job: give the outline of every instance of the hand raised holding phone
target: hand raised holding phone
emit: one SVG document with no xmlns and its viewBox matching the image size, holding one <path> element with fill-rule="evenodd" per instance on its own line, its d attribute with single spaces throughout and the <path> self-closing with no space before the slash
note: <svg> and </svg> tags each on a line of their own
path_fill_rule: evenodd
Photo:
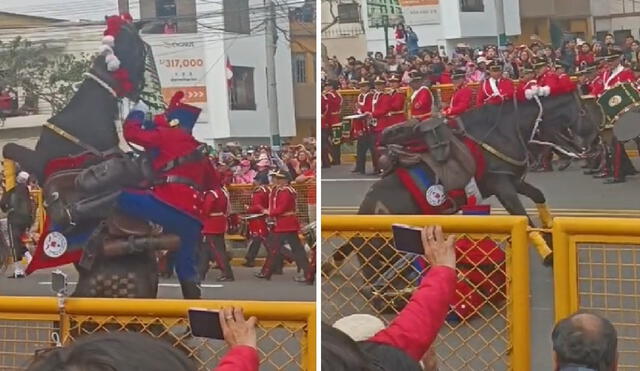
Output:
<svg viewBox="0 0 640 371">
<path fill-rule="evenodd" d="M 247 320 L 245 320 L 243 309 L 239 307 L 225 307 L 220 313 L 219 319 L 224 337 L 224 339 L 230 347 L 241 345 L 248 346 L 257 349 L 257 338 L 255 329 L 257 321 L 256 317 L 251 317 Z"/>
<path fill-rule="evenodd" d="M 421 236 L 422 244 L 424 249 L 424 253 L 426 258 L 432 266 L 446 266 L 455 269 L 456 267 L 456 255 L 454 245 L 455 239 L 455 235 L 450 235 L 445 240 L 441 225 L 435 226 L 428 226 L 422 229 Z"/>
</svg>

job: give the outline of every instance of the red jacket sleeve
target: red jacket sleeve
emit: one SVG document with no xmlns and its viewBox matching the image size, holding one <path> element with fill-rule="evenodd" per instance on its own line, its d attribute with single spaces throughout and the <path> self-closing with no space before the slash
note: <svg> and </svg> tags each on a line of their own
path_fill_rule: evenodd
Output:
<svg viewBox="0 0 640 371">
<path fill-rule="evenodd" d="M 485 104 L 485 99 L 487 98 L 485 92 L 485 88 L 486 80 L 479 83 L 477 94 L 477 98 L 476 105 L 481 106 Z"/>
<path fill-rule="evenodd" d="M 278 216 L 295 209 L 295 204 L 293 195 L 289 191 L 285 190 L 282 190 L 278 192 L 276 200 L 276 204 L 274 209 L 269 210 L 269 216 Z"/>
<path fill-rule="evenodd" d="M 392 96 L 391 101 L 391 110 L 392 112 L 403 111 L 405 108 L 405 102 L 406 96 L 402 93 L 396 93 Z"/>
<path fill-rule="evenodd" d="M 207 191 L 205 194 L 202 209 L 202 214 L 206 217 L 211 213 L 214 208 L 215 205 L 217 200 L 212 191 Z"/>
<path fill-rule="evenodd" d="M 257 350 L 248 346 L 235 346 L 229 350 L 221 360 L 217 367 L 212 371 L 259 371 L 259 359 Z"/>
<path fill-rule="evenodd" d="M 412 296 L 408 304 L 391 323 L 386 329 L 382 330 L 367 341 L 370 341 L 395 347 L 404 351 L 412 358 L 419 361 L 434 341 L 444 321 L 454 297 L 456 282 L 456 271 L 448 267 L 437 266 L 431 268 L 419 287 Z"/>
<path fill-rule="evenodd" d="M 134 111 L 128 116 L 123 125 L 123 135 L 126 140 L 130 142 L 147 148 L 152 147 L 161 141 L 161 135 L 158 129 L 153 129 L 145 130 L 142 126 L 142 120 L 138 114 L 143 112 Z"/>
<path fill-rule="evenodd" d="M 388 105 L 389 107 L 388 102 L 389 96 L 385 94 L 381 94 L 378 99 L 376 103 L 373 107 L 373 112 L 372 114 L 374 118 L 380 118 L 386 116 L 389 110 Z"/>
<path fill-rule="evenodd" d="M 504 95 L 504 99 L 506 100 L 510 100 L 514 98 L 514 95 L 515 91 L 513 82 L 509 79 L 502 79 L 502 94 Z"/>
<path fill-rule="evenodd" d="M 461 113 L 465 112 L 472 107 L 472 89 L 466 88 L 458 91 L 453 102 L 453 105 L 448 108 L 448 115 L 456 116 L 461 114 Z"/>
<path fill-rule="evenodd" d="M 247 212 L 252 213 L 261 213 L 263 209 L 267 209 L 268 207 L 268 198 L 266 204 L 265 201 L 265 196 L 268 197 L 267 193 L 260 191 L 262 192 L 255 192 L 252 194 L 252 198 L 251 203 L 247 209 Z M 265 208 L 265 204 L 267 205 Z"/>
</svg>

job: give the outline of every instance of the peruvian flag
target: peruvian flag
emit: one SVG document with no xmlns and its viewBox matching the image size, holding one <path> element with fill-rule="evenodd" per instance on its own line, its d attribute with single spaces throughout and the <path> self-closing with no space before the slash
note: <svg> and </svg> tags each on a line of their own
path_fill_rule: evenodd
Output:
<svg viewBox="0 0 640 371">
<path fill-rule="evenodd" d="M 233 75 L 233 71 L 232 66 L 228 57 L 227 57 L 226 61 L 226 65 L 225 70 L 228 87 L 229 88 L 231 88 Z"/>
</svg>

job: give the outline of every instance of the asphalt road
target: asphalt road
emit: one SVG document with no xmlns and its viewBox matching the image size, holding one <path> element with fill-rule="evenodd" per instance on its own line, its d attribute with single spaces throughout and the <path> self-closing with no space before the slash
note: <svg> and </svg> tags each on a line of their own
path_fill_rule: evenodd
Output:
<svg viewBox="0 0 640 371">
<path fill-rule="evenodd" d="M 532 173 L 527 176 L 528 181 L 542 190 L 547 198 L 548 204 L 554 216 L 597 216 L 640 217 L 640 176 L 629 177 L 627 183 L 611 185 L 603 185 L 602 180 L 583 175 L 579 163 L 574 163 L 565 172 Z M 530 252 L 531 304 L 532 308 L 531 317 L 532 370 L 547 370 L 552 368 L 552 352 L 550 336 L 553 324 L 553 274 L 551 269 L 543 266 L 537 253 L 531 248 Z M 359 205 L 368 189 L 378 179 L 373 176 L 355 175 L 351 173 L 352 163 L 325 169 L 323 168 L 321 198 L 323 214 L 355 214 Z M 472 364 L 479 367 L 494 349 L 498 349 L 506 345 L 497 343 L 476 353 L 473 349 L 461 347 L 456 349 L 454 359 L 474 359 L 466 366 L 476 369 Z M 327 257 L 335 247 L 341 245 L 341 241 L 323 240 L 322 256 Z M 332 295 L 333 290 L 343 284 L 338 279 L 330 284 L 323 283 L 322 292 L 326 295 Z M 496 198 L 485 200 L 492 205 L 492 214 L 505 214 Z M 468 338 L 468 342 L 475 342 L 469 336 L 469 325 L 457 329 L 459 340 Z M 436 352 L 441 355 L 451 354 L 452 348 L 436 344 Z M 339 301 L 343 297 L 352 302 L 357 301 L 358 296 L 355 292 L 334 297 Z M 524 199 L 525 206 L 533 212 L 534 205 L 529 199 Z M 489 328 L 498 329 L 506 324 L 490 323 Z M 323 303 L 323 318 L 332 312 L 326 310 L 327 303 Z M 640 159 L 632 159 L 635 166 L 640 169 Z M 445 325 L 442 335 L 449 331 Z M 496 367 L 489 369 L 503 369 L 504 365 Z"/>
<path fill-rule="evenodd" d="M 271 281 L 267 281 L 256 278 L 252 275 L 260 268 L 233 267 L 236 280 L 232 282 L 216 282 L 215 278 L 219 275 L 218 270 L 211 270 L 202 284 L 203 299 L 220 300 L 285 301 L 315 301 L 315 287 L 293 281 L 296 271 L 295 267 L 286 267 L 283 275 L 274 275 Z M 0 296 L 53 296 L 51 289 L 51 272 L 54 268 L 38 271 L 23 279 L 8 279 L 3 274 L 0 278 Z M 180 287 L 176 278 L 168 279 L 162 279 L 159 286 L 158 298 L 177 299 L 182 298 Z M 68 275 L 71 284 L 70 289 L 74 289 L 74 284 L 77 280 L 77 273 L 72 265 L 67 265 L 60 269 Z"/>
</svg>

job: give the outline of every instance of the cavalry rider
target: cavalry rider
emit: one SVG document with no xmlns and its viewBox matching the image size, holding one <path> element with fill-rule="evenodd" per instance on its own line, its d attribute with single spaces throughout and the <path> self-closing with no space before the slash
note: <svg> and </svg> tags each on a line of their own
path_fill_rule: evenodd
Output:
<svg viewBox="0 0 640 371">
<path fill-rule="evenodd" d="M 491 61 L 488 68 L 489 68 L 490 76 L 481 83 L 477 95 L 477 105 L 480 106 L 487 104 L 494 105 L 500 105 L 505 102 L 513 99 L 514 91 L 513 81 L 502 77 L 502 66 L 495 61 Z"/>
<path fill-rule="evenodd" d="M 473 91 L 466 83 L 466 71 L 462 70 L 455 70 L 452 74 L 452 82 L 454 86 L 454 90 L 451 99 L 447 108 L 443 110 L 443 115 L 448 118 L 456 117 L 469 110 L 473 107 Z"/>
<path fill-rule="evenodd" d="M 295 189 L 289 185 L 291 179 L 289 173 L 280 170 L 275 172 L 270 173 L 275 183 L 270 195 L 269 201 L 269 209 L 262 212 L 275 219 L 275 224 L 268 247 L 268 255 L 261 272 L 257 273 L 256 277 L 270 280 L 271 276 L 277 268 L 281 266 L 284 258 L 282 252 L 285 243 L 288 243 L 290 247 L 297 266 L 303 272 L 303 276 L 298 276 L 294 277 L 295 281 L 300 282 L 313 283 L 313 276 L 305 250 L 299 238 L 300 225 L 296 213 L 296 205 L 297 193 Z"/>
<path fill-rule="evenodd" d="M 246 213 L 261 214 L 248 220 L 248 232 L 250 240 L 248 251 L 245 257 L 246 262 L 243 265 L 247 267 L 253 267 L 261 245 L 266 245 L 269 229 L 266 220 L 266 215 L 261 213 L 269 208 L 269 196 L 271 191 L 269 187 L 269 179 L 267 171 L 261 171 L 256 174 L 253 181 L 255 187 L 252 192 L 250 205 L 245 205 Z"/>
<path fill-rule="evenodd" d="M 619 84 L 627 82 L 635 83 L 635 76 L 632 70 L 624 66 L 621 62 L 624 53 L 618 49 L 611 49 L 608 55 L 604 58 L 607 63 L 602 70 L 600 74 L 601 83 L 593 85 L 590 90 L 596 97 L 600 97 L 605 92 Z M 635 174 L 636 172 L 627 154 L 623 143 L 613 137 L 612 142 L 613 152 L 612 157 L 612 161 L 609 161 L 607 168 L 612 170 L 607 170 L 593 176 L 596 178 L 609 178 L 603 183 L 608 184 L 622 183 L 626 181 L 626 176 Z"/>
<path fill-rule="evenodd" d="M 536 79 L 538 87 L 538 96 L 543 97 L 552 95 L 557 95 L 560 91 L 559 85 L 560 85 L 558 76 L 549 66 L 545 59 L 540 58 L 533 61 L 532 66 L 534 70 L 536 75 Z"/>
<path fill-rule="evenodd" d="M 411 79 L 410 86 L 413 91 L 411 98 L 410 109 L 410 114 L 412 118 L 422 121 L 430 118 L 431 116 L 434 99 L 431 91 L 428 87 L 424 85 L 424 76 L 419 72 L 413 71 L 410 76 Z"/>
<path fill-rule="evenodd" d="M 370 152 L 373 160 L 374 173 L 377 168 L 377 159 L 374 154 L 375 150 L 375 139 L 370 127 L 370 121 L 373 110 L 373 102 L 374 92 L 370 92 L 371 82 L 363 77 L 358 83 L 360 93 L 357 98 L 356 107 L 357 114 L 364 114 L 368 116 L 353 120 L 352 129 L 352 136 L 357 139 L 356 152 L 356 162 L 355 169 L 351 172 L 356 173 L 365 174 L 366 166 L 366 158 L 367 152 Z"/>
<path fill-rule="evenodd" d="M 206 264 L 207 268 L 212 254 L 214 260 L 222 272 L 216 281 L 234 281 L 234 276 L 226 250 L 225 241 L 225 234 L 227 230 L 227 219 L 230 213 L 230 199 L 229 194 L 223 185 L 217 185 L 205 192 L 203 207 L 203 212 L 205 221 L 202 232 L 205 238 L 205 242 L 207 246 L 205 256 L 200 257 L 201 261 L 200 264 Z M 204 269 L 203 277 L 209 269 Z"/>
<path fill-rule="evenodd" d="M 555 65 L 559 88 L 558 95 L 570 93 L 576 90 L 577 86 L 571 79 L 570 75 L 569 75 L 567 66 L 560 62 Z"/>
<path fill-rule="evenodd" d="M 124 190 L 117 201 L 119 209 L 129 215 L 161 225 L 166 233 L 178 235 L 180 239 L 180 247 L 176 255 L 176 270 L 181 286 L 183 297 L 187 299 L 198 299 L 202 296 L 199 284 L 199 276 L 196 266 L 196 247 L 199 243 L 203 221 L 202 206 L 204 191 L 220 184 L 217 172 L 206 155 L 207 147 L 193 137 L 192 130 L 200 113 L 200 109 L 180 102 L 185 94 L 179 91 L 172 99 L 166 112 L 155 116 L 153 122 L 144 120 L 148 107 L 142 102 L 137 103 L 129 114 L 123 125 L 123 135 L 128 142 L 142 146 L 147 151 L 151 151 L 154 155 L 152 166 L 156 176 L 150 190 Z"/>
<path fill-rule="evenodd" d="M 388 125 L 390 126 L 398 124 L 403 123 L 407 120 L 406 113 L 406 100 L 407 96 L 405 92 L 400 89 L 401 79 L 397 74 L 393 74 L 389 79 L 390 90 L 389 95 L 390 93 L 390 106 L 388 114 Z"/>
<path fill-rule="evenodd" d="M 330 138 L 333 136 L 333 127 L 338 126 L 342 127 L 341 109 L 342 111 L 343 98 L 337 90 L 339 86 L 338 82 L 334 80 L 327 82 L 326 94 L 327 104 L 327 123 L 329 127 Z M 332 157 L 331 165 L 340 165 L 341 161 L 340 160 L 341 153 L 340 149 L 341 143 L 341 138 L 331 138 L 337 142 L 336 144 L 330 140 L 330 153 Z"/>
<path fill-rule="evenodd" d="M 535 73 L 533 69 L 529 67 L 525 67 L 521 69 L 520 77 L 520 84 L 517 86 L 515 96 L 518 101 L 525 102 L 532 99 L 538 95 L 538 91 L 539 87 L 535 78 Z"/>
</svg>

